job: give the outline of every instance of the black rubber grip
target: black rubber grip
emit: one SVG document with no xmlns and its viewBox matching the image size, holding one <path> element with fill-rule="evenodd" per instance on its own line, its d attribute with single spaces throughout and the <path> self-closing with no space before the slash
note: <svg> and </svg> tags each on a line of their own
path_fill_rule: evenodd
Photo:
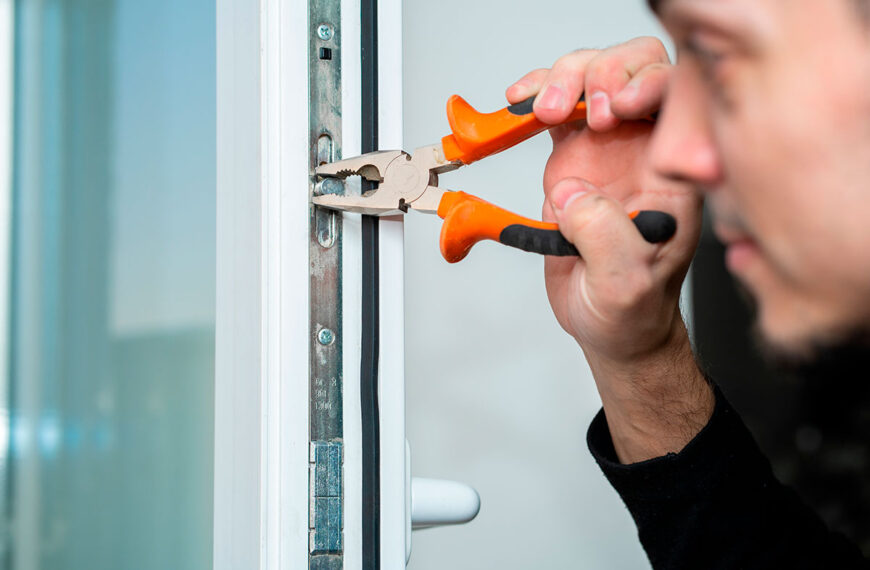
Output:
<svg viewBox="0 0 870 570">
<path fill-rule="evenodd" d="M 558 230 L 546 230 L 517 224 L 504 227 L 499 237 L 500 243 L 529 252 L 545 255 L 560 256 L 578 256 L 579 254 L 575 246 L 568 241 Z M 666 241 L 672 237 L 676 231 L 676 220 L 668 213 L 657 211 L 642 211 L 632 220 L 645 240 L 651 243 L 660 243 Z"/>
<path fill-rule="evenodd" d="M 517 224 L 513 224 L 504 228 L 500 234 L 499 239 L 500 243 L 529 252 L 557 256 L 579 256 L 578 250 L 557 230 L 546 230 Z"/>
<path fill-rule="evenodd" d="M 537 95 L 533 95 L 525 100 L 507 107 L 507 110 L 512 114 L 520 116 L 529 114 L 533 112 L 533 104 Z M 584 101 L 585 94 L 580 97 L 579 101 Z"/>
<path fill-rule="evenodd" d="M 638 213 L 632 220 L 646 241 L 650 243 L 661 243 L 670 239 L 676 233 L 676 221 L 674 217 L 667 213 L 659 211 L 649 210 L 645 210 Z"/>
</svg>

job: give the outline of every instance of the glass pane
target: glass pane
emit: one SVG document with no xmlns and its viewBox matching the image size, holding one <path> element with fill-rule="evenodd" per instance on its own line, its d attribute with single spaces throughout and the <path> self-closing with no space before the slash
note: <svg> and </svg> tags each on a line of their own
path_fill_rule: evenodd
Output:
<svg viewBox="0 0 870 570">
<path fill-rule="evenodd" d="M 215 285 L 215 3 L 206 0 L 19 0 L 16 4 L 12 296 L 8 461 L 3 464 L 7 487 L 2 559 L 8 568 L 81 569 L 198 569 L 212 567 L 213 411 Z"/>
</svg>

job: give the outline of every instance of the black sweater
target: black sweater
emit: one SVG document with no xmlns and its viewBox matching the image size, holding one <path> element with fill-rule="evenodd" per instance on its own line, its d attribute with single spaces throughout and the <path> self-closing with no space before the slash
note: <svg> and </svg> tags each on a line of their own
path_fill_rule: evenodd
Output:
<svg viewBox="0 0 870 570">
<path fill-rule="evenodd" d="M 620 464 L 615 453 L 603 410 L 594 418 L 587 435 L 589 448 L 605 475 L 624 501 L 636 523 L 641 543 L 655 569 L 705 570 L 720 569 L 870 569 L 870 561 L 864 559 L 859 549 L 842 535 L 830 531 L 812 510 L 790 489 L 777 481 L 768 462 L 737 414 L 717 388 L 715 409 L 708 424 L 681 452 L 630 465 Z"/>
</svg>

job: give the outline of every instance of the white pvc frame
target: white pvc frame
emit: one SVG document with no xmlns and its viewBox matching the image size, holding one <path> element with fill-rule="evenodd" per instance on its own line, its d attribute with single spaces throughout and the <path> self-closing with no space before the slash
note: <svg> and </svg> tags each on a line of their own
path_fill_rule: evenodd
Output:
<svg viewBox="0 0 870 570">
<path fill-rule="evenodd" d="M 306 90 L 299 88 L 300 79 L 307 77 L 306 5 L 301 2 L 217 0 L 217 219 L 214 531 L 214 568 L 289 568 L 307 555 L 307 511 L 294 508 L 290 502 L 307 496 L 307 396 L 308 340 L 307 271 L 299 262 L 303 251 L 307 258 L 307 224 L 283 222 L 307 218 L 307 161 L 307 120 Z M 295 291 L 294 297 L 281 295 L 284 290 Z"/>
<path fill-rule="evenodd" d="M 308 545 L 308 199 L 307 2 L 217 0 L 217 308 L 215 401 L 214 562 L 215 569 L 283 569 L 307 567 Z M 406 537 L 403 324 L 403 227 L 401 219 L 383 220 L 380 225 L 381 348 L 379 381 L 381 432 L 381 568 L 401 568 L 405 565 Z M 344 215 L 343 275 L 345 495 L 344 560 L 347 570 L 361 567 L 361 467 L 359 423 L 359 355 L 361 262 L 359 216 Z M 401 1 L 383 0 L 379 4 L 379 135 L 381 148 L 401 148 Z M 342 0 L 342 144 L 344 157 L 360 152 L 359 0 Z"/>
</svg>

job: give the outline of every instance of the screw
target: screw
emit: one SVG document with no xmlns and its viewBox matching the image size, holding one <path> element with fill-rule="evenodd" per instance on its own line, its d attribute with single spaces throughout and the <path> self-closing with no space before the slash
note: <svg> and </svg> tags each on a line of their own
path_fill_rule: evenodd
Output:
<svg viewBox="0 0 870 570">
<path fill-rule="evenodd" d="M 325 24 L 321 24 L 317 30 L 317 34 L 320 39 L 327 41 L 332 38 L 332 29 L 329 25 Z"/>
<path fill-rule="evenodd" d="M 322 328 L 318 333 L 318 341 L 320 344 L 325 346 L 333 343 L 335 339 L 335 333 L 330 329 L 326 328 Z"/>
</svg>

